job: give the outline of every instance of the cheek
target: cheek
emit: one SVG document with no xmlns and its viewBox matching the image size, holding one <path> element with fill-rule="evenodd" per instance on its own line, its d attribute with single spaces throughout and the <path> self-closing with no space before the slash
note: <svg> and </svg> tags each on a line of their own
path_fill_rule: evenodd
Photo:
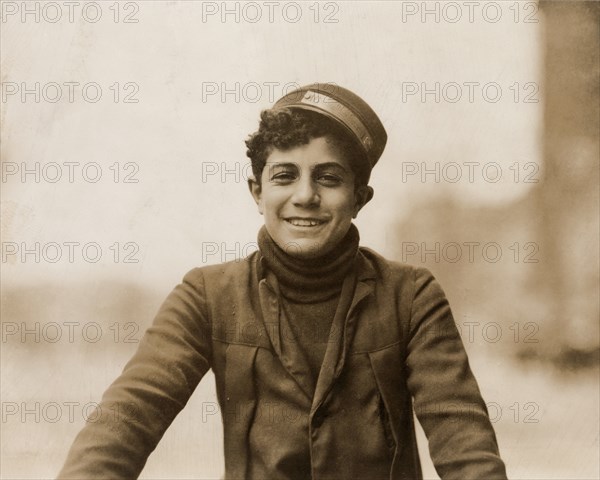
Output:
<svg viewBox="0 0 600 480">
<path fill-rule="evenodd" d="M 263 195 L 262 201 L 263 215 L 274 218 L 278 216 L 283 204 L 284 204 L 284 200 L 281 198 L 281 194 L 278 195 L 277 192 L 267 191 L 265 195 Z"/>
<path fill-rule="evenodd" d="M 332 205 L 335 209 L 338 214 L 343 217 L 349 216 L 351 217 L 355 212 L 355 208 L 356 202 L 355 197 L 353 191 L 351 192 L 342 192 L 337 199 L 332 199 Z"/>
</svg>

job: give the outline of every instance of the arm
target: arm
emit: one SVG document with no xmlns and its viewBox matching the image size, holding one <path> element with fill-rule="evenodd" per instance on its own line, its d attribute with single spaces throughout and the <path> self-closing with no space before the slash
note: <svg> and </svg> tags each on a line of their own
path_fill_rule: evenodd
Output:
<svg viewBox="0 0 600 480">
<path fill-rule="evenodd" d="M 414 399 L 415 412 L 428 438 L 431 457 L 438 473 L 442 479 L 506 479 L 505 465 L 500 458 L 494 431 L 476 381 L 470 369 L 466 353 L 447 300 L 439 284 L 427 269 L 417 268 L 415 272 L 415 290 L 411 315 L 410 339 L 407 350 L 408 387 Z"/>
<path fill-rule="evenodd" d="M 151 326 L 145 333 L 135 354 L 125 367 L 123 372 L 104 394 L 97 413 L 99 417 L 85 426 L 75 439 L 62 470 L 57 476 L 61 479 L 98 479 L 137 478 L 143 468 L 148 457 L 178 413 L 184 407 L 200 380 L 210 367 L 211 345 L 211 330 L 205 311 L 205 297 L 201 269 L 194 269 L 185 276 L 182 283 L 173 290 L 162 305 Z"/>
</svg>

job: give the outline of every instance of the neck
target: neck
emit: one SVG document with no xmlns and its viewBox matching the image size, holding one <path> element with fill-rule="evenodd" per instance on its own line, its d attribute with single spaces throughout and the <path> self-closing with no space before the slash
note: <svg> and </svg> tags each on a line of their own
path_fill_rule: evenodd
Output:
<svg viewBox="0 0 600 480">
<path fill-rule="evenodd" d="M 358 251 L 359 235 L 357 228 L 352 224 L 344 238 L 327 254 L 310 258 L 301 258 L 291 256 L 278 246 L 271 237 L 263 225 L 258 235 L 258 245 L 267 266 L 276 276 L 283 296 L 293 301 L 304 303 L 327 300 L 339 294 L 345 277 L 352 268 Z"/>
</svg>

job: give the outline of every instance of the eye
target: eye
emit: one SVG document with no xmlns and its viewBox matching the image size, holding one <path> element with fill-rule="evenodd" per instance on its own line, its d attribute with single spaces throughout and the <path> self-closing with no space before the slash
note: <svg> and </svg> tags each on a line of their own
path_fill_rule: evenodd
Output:
<svg viewBox="0 0 600 480">
<path fill-rule="evenodd" d="M 271 176 L 270 180 L 275 183 L 289 183 L 295 180 L 297 176 L 296 172 L 289 170 L 281 170 L 274 172 Z"/>
<path fill-rule="evenodd" d="M 330 173 L 325 173 L 325 172 L 318 175 L 317 181 L 321 184 L 325 186 L 335 186 L 339 185 L 343 182 L 343 178 L 337 175 Z"/>
</svg>

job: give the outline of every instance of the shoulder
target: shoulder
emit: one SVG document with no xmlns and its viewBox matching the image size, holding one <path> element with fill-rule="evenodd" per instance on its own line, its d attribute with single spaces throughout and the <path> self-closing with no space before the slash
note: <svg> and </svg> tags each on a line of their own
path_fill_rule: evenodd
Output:
<svg viewBox="0 0 600 480">
<path fill-rule="evenodd" d="M 376 279 L 384 281 L 416 283 L 425 278 L 433 277 L 432 273 L 426 268 L 388 259 L 372 249 L 365 247 L 360 247 L 359 252 L 365 263 L 372 269 Z"/>
<path fill-rule="evenodd" d="M 375 282 L 375 290 L 385 302 L 394 297 L 402 306 L 413 308 L 418 305 L 442 302 L 446 301 L 445 293 L 437 280 L 430 270 L 424 267 L 412 265 L 388 259 L 368 248 L 361 247 L 360 252 L 364 266 L 361 270 L 363 279 L 371 277 Z M 371 272 L 370 275 L 365 275 L 364 271 Z"/>
<path fill-rule="evenodd" d="M 256 277 L 259 258 L 258 253 L 254 252 L 247 257 L 213 265 L 193 268 L 184 275 L 183 282 L 195 287 L 205 289 L 205 288 L 216 289 L 229 288 L 239 286 L 246 286 L 251 283 L 251 279 Z"/>
</svg>

